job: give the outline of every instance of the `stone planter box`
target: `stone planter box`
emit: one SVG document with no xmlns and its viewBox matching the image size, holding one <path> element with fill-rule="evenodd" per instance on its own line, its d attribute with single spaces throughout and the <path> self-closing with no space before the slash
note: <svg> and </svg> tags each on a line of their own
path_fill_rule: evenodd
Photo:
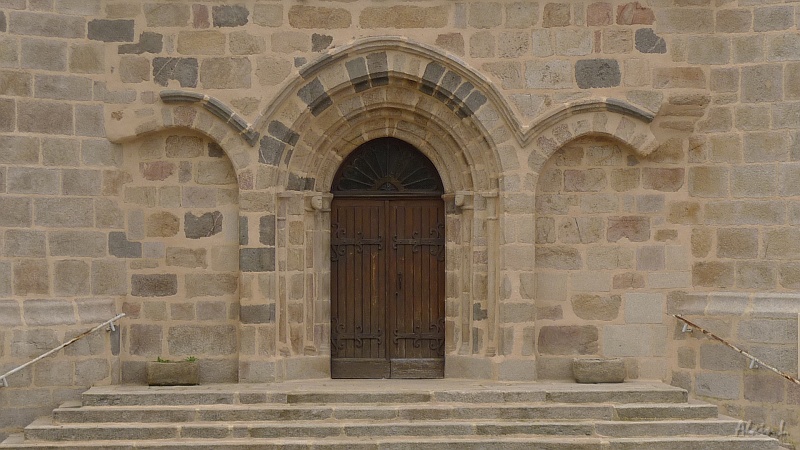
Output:
<svg viewBox="0 0 800 450">
<path fill-rule="evenodd" d="M 624 381 L 626 373 L 624 362 L 622 359 L 587 358 L 573 359 L 573 374 L 577 383 L 620 383 Z"/>
<path fill-rule="evenodd" d="M 176 361 L 174 362 L 147 362 L 147 381 L 149 386 L 170 386 L 193 385 L 199 384 L 199 370 L 197 361 Z"/>
</svg>

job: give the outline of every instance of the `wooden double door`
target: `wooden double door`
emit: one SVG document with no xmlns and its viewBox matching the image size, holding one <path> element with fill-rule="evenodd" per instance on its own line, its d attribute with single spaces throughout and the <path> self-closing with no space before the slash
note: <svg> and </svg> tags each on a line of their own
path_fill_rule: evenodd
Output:
<svg viewBox="0 0 800 450">
<path fill-rule="evenodd" d="M 332 204 L 331 219 L 331 372 L 333 378 L 442 378 L 444 374 L 445 316 L 445 245 L 443 201 L 439 198 L 399 197 L 347 198 L 335 197 Z"/>
</svg>

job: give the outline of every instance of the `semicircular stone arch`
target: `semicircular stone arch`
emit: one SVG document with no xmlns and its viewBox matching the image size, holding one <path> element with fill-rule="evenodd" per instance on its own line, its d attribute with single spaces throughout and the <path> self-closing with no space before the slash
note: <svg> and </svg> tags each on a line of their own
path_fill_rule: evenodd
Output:
<svg viewBox="0 0 800 450">
<path fill-rule="evenodd" d="M 299 80 L 286 87 L 284 94 L 257 121 L 253 128 L 264 131 L 259 147 L 259 162 L 280 168 L 271 184 L 289 186 L 290 173 L 299 178 L 313 179 L 313 190 L 324 192 L 327 187 L 321 180 L 331 178 L 334 167 L 307 162 L 334 149 L 339 155 L 332 160 L 338 160 L 366 139 L 353 143 L 353 130 L 377 129 L 391 122 L 423 125 L 437 130 L 435 136 L 429 131 L 422 139 L 442 137 L 451 143 L 445 147 L 432 149 L 441 155 L 426 154 L 430 159 L 444 162 L 450 153 L 464 153 L 464 161 L 459 163 L 458 172 L 474 172 L 473 182 L 455 181 L 445 189 L 449 192 L 467 189 L 497 189 L 496 180 L 504 165 L 496 148 L 513 137 L 514 120 L 505 103 L 490 83 L 458 60 L 425 46 L 398 39 L 366 40 L 324 58 L 301 71 Z M 455 170 L 454 161 L 448 161 L 447 171 Z M 391 136 L 392 127 L 385 130 L 382 136 Z M 327 173 L 320 173 L 319 167 L 326 167 Z"/>
</svg>

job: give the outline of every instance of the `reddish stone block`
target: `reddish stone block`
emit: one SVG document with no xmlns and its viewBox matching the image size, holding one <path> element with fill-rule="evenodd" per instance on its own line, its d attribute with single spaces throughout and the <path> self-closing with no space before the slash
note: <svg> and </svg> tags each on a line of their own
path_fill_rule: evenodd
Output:
<svg viewBox="0 0 800 450">
<path fill-rule="evenodd" d="M 612 5 L 609 3 L 599 2 L 588 5 L 586 19 L 588 26 L 604 26 L 613 24 L 612 17 Z"/>
<path fill-rule="evenodd" d="M 624 25 L 633 25 L 635 24 L 650 25 L 654 23 L 655 17 L 652 9 L 642 6 L 638 1 L 617 6 L 617 24 Z"/>
</svg>

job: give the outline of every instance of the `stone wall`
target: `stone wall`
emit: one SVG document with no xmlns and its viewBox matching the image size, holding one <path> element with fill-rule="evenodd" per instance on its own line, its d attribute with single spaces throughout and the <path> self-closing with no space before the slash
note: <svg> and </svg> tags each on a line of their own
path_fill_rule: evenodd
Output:
<svg viewBox="0 0 800 450">
<path fill-rule="evenodd" d="M 571 357 L 597 355 L 626 357 L 629 378 L 662 378 L 725 406 L 731 414 L 771 422 L 797 412 L 797 397 L 781 380 L 762 383 L 770 374 L 723 362 L 707 341 L 687 338 L 668 314 L 680 311 L 796 372 L 797 331 L 790 331 L 800 276 L 800 42 L 796 4 L 749 0 L 672 0 L 331 2 L 243 1 L 0 0 L 0 315 L 0 371 L 14 365 L 122 311 L 121 333 L 101 334 L 9 380 L 10 388 L 0 388 L 0 408 L 14 412 L 0 420 L 0 437 L 93 383 L 141 382 L 143 362 L 156 357 L 200 356 L 207 381 L 254 381 L 325 376 L 329 354 L 327 209 L 331 176 L 347 153 L 366 140 L 389 135 L 408 140 L 433 161 L 445 182 L 447 211 L 447 375 L 502 379 L 566 378 Z M 753 336 L 752 324 L 771 330 L 766 343 Z"/>
<path fill-rule="evenodd" d="M 691 230 L 683 223 L 683 199 L 686 189 L 683 152 L 669 154 L 665 146 L 647 157 L 638 156 L 610 140 L 585 138 L 562 147 L 545 166 L 537 184 L 536 251 L 536 338 L 530 336 L 530 342 L 537 342 L 539 376 L 545 378 L 571 379 L 571 359 L 583 356 L 621 357 L 626 359 L 628 378 L 663 379 L 667 376 L 667 339 L 670 320 L 664 316 L 666 297 L 671 290 L 691 287 L 688 240 Z"/>
</svg>

